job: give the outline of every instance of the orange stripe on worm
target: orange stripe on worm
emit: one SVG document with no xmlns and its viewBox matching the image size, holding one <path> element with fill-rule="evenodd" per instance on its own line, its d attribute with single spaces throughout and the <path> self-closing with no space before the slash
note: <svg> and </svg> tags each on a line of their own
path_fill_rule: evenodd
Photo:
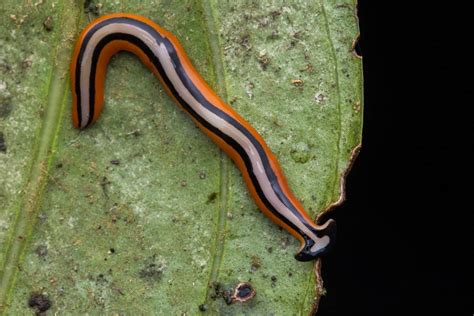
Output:
<svg viewBox="0 0 474 316">
<path fill-rule="evenodd" d="M 291 191 L 277 160 L 256 130 L 216 94 L 194 68 L 179 42 L 173 35 L 150 20 L 140 16 L 131 14 L 110 14 L 97 19 L 88 25 L 80 35 L 76 44 L 71 65 L 71 76 L 73 100 L 73 123 L 76 128 L 83 129 L 95 122 L 100 115 L 104 100 L 104 86 L 106 69 L 111 57 L 119 51 L 127 51 L 136 55 L 156 76 L 176 103 L 187 113 L 202 131 L 230 156 L 242 173 L 251 194 L 259 208 L 273 221 L 284 228 L 301 241 L 301 247 L 295 257 L 299 261 L 307 261 L 319 257 L 328 250 L 336 230 L 335 222 L 331 220 L 320 226 L 315 224 Z"/>
</svg>

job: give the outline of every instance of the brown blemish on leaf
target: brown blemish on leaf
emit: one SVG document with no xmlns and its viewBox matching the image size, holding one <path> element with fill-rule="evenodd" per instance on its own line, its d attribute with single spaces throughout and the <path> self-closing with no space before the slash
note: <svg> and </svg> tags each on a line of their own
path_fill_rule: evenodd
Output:
<svg viewBox="0 0 474 316">
<path fill-rule="evenodd" d="M 238 301 L 239 302 L 245 302 L 251 299 L 256 295 L 256 291 L 255 290 L 251 285 L 250 283 L 246 282 L 240 282 L 235 288 L 233 294 L 231 297 L 231 302 L 229 303 L 225 302 L 228 304 L 231 304 Z"/>
<path fill-rule="evenodd" d="M 303 80 L 299 79 L 292 79 L 291 82 L 293 85 L 298 86 L 302 86 L 303 84 Z"/>
</svg>

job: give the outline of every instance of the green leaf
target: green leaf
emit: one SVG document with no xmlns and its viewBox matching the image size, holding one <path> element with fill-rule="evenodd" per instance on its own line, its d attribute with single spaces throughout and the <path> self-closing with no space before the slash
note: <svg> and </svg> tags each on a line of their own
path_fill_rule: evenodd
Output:
<svg viewBox="0 0 474 316">
<path fill-rule="evenodd" d="M 59 314 L 149 314 L 159 312 L 168 315 L 199 314 L 199 306 L 211 314 L 307 314 L 316 308 L 323 289 L 319 272 L 320 262 L 299 263 L 292 257 L 300 245 L 290 234 L 280 229 L 260 212 L 249 195 L 237 168 L 176 106 L 150 72 L 134 56 L 124 53 L 113 58 L 108 71 L 106 89 L 106 106 L 101 118 L 93 127 L 81 132 L 72 128 L 68 69 L 73 43 L 80 29 L 99 14 L 126 12 L 141 14 L 155 21 L 177 36 L 196 67 L 216 91 L 259 131 L 280 161 L 292 189 L 310 214 L 315 217 L 343 200 L 343 179 L 361 141 L 362 113 L 362 81 L 361 60 L 354 54 L 352 45 L 358 33 L 354 1 L 200 1 L 109 1 L 80 3 L 74 0 L 28 1 L 4 0 L 0 6 L 0 276 L 0 313 L 25 314 L 46 309 Z M 245 303 L 226 304 L 225 295 L 241 281 L 250 282 L 257 295 Z"/>
</svg>

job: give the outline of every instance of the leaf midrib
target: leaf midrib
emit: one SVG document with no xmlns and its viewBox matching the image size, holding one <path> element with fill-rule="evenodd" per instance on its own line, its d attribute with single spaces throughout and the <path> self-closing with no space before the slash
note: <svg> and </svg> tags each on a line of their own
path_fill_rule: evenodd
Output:
<svg viewBox="0 0 474 316">
<path fill-rule="evenodd" d="M 220 151 L 219 159 L 220 163 L 220 175 L 219 201 L 217 211 L 217 224 L 213 249 L 211 256 L 212 261 L 208 284 L 204 301 L 207 305 L 209 303 L 210 295 L 212 288 L 212 284 L 217 281 L 219 275 L 219 271 L 222 260 L 225 242 L 225 232 L 227 221 L 227 215 L 229 191 L 229 173 L 231 165 L 231 161 L 223 151 Z M 216 83 L 216 90 L 222 99 L 226 100 L 228 88 L 226 83 L 224 66 L 221 52 L 217 24 L 218 26 L 217 15 L 215 9 L 215 4 L 211 0 L 201 2 L 204 13 L 205 27 L 207 34 L 209 46 Z"/>
<path fill-rule="evenodd" d="M 50 78 L 47 85 L 48 91 L 44 117 L 35 143 L 34 156 L 29 174 L 24 187 L 22 200 L 17 206 L 16 214 L 18 214 L 15 221 L 11 239 L 0 277 L 0 314 L 6 313 L 10 294 L 15 284 L 18 268 L 24 255 L 24 249 L 30 238 L 38 215 L 38 209 L 48 177 L 49 169 L 53 158 L 63 114 L 67 103 L 67 93 L 69 84 L 68 73 L 72 42 L 76 30 L 79 13 L 79 8 L 74 0 L 60 2 L 60 22 L 56 29 L 55 39 L 53 42 L 57 43 L 54 49 L 53 60 L 53 66 Z"/>
</svg>

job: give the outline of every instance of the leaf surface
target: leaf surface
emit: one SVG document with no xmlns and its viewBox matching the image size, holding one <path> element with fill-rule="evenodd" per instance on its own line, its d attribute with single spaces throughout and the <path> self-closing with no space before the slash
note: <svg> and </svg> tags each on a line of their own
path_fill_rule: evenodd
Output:
<svg viewBox="0 0 474 316">
<path fill-rule="evenodd" d="M 87 10 L 74 0 L 36 2 L 5 0 L 0 6 L 0 215 L 0 311 L 15 314 L 24 314 L 40 308 L 38 297 L 50 303 L 49 311 L 61 314 L 151 314 L 198 314 L 200 305 L 209 314 L 307 314 L 314 310 L 323 291 L 315 262 L 301 263 L 292 258 L 300 245 L 290 234 L 280 229 L 261 213 L 252 200 L 237 168 L 176 106 L 150 72 L 133 55 L 122 53 L 112 59 L 107 75 L 105 108 L 100 119 L 93 127 L 81 132 L 72 128 L 68 70 L 72 46 L 78 33 L 97 13 L 128 12 L 141 14 L 153 20 L 176 35 L 198 70 L 216 91 L 259 131 L 278 158 L 295 194 L 314 218 L 342 199 L 344 176 L 361 140 L 362 114 L 362 81 L 361 60 L 354 54 L 352 45 L 358 33 L 354 1 L 269 2 L 251 1 L 175 1 L 86 2 Z M 248 281 L 258 294 L 246 303 L 225 304 L 225 298 L 238 282 Z"/>
</svg>

